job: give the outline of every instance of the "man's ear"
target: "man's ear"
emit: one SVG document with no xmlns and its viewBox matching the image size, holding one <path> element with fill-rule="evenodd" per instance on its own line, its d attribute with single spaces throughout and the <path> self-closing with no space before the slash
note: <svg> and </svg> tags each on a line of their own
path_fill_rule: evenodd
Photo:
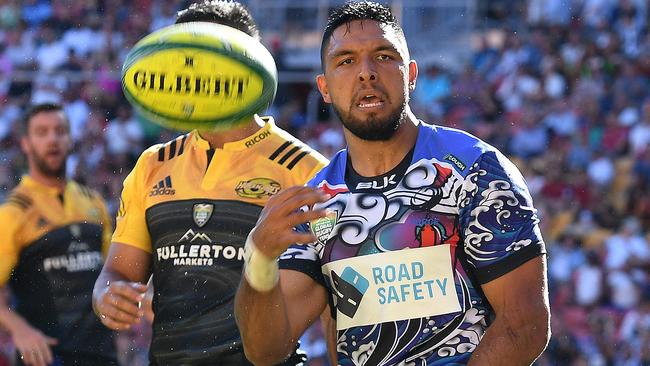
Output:
<svg viewBox="0 0 650 366">
<path fill-rule="evenodd" d="M 417 77 L 418 75 L 418 69 L 417 64 L 415 60 L 410 60 L 409 63 L 408 67 L 409 77 L 409 91 L 412 92 L 415 90 Z"/>
<path fill-rule="evenodd" d="M 316 78 L 317 86 L 322 96 L 325 103 L 327 103 L 331 104 L 332 102 L 328 89 L 324 74 L 319 74 Z"/>
</svg>

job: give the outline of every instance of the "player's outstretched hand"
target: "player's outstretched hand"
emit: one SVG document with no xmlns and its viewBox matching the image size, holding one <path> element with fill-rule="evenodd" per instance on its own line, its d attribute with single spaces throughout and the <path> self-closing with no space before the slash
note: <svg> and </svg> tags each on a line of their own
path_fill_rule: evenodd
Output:
<svg viewBox="0 0 650 366">
<path fill-rule="evenodd" d="M 301 224 L 326 216 L 327 210 L 323 209 L 313 210 L 299 210 L 304 206 L 312 208 L 315 204 L 325 202 L 330 196 L 321 191 L 310 187 L 290 187 L 271 197 L 262 211 L 255 227 L 251 234 L 256 248 L 269 258 L 277 258 L 293 243 L 308 243 L 316 240 L 313 234 L 297 232 L 294 227 Z"/>
<path fill-rule="evenodd" d="M 116 281 L 110 283 L 101 290 L 94 305 L 95 311 L 104 325 L 113 330 L 124 330 L 139 322 L 144 314 L 140 304 L 147 290 L 147 285 L 136 282 Z"/>
<path fill-rule="evenodd" d="M 12 339 L 21 358 L 23 364 L 33 366 L 45 366 L 49 365 L 54 361 L 52 352 L 50 347 L 55 345 L 59 342 L 57 340 L 44 334 L 39 330 L 26 323 L 24 325 L 16 329 L 12 334 Z"/>
</svg>

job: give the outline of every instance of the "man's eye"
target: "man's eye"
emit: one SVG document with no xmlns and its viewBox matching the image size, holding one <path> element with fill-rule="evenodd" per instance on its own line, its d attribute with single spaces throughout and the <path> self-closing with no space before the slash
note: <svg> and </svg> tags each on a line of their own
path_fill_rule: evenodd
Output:
<svg viewBox="0 0 650 366">
<path fill-rule="evenodd" d="M 340 65 L 348 65 L 352 63 L 352 59 L 345 59 L 338 64 Z"/>
<path fill-rule="evenodd" d="M 383 55 L 378 55 L 377 58 L 379 60 L 386 61 L 384 60 L 389 60 L 392 58 L 388 55 L 385 55 L 381 54 Z"/>
</svg>

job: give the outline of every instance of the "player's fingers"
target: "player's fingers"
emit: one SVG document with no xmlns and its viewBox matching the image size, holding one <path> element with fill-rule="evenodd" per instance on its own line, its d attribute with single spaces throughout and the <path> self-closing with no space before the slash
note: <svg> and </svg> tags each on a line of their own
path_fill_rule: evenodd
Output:
<svg viewBox="0 0 650 366">
<path fill-rule="evenodd" d="M 273 209 L 274 207 L 282 205 L 285 202 L 292 197 L 296 195 L 313 189 L 309 187 L 303 186 L 293 186 L 282 190 L 274 195 L 269 199 L 265 205 L 266 211 Z"/>
<path fill-rule="evenodd" d="M 146 292 L 148 288 L 148 285 L 146 284 L 141 283 L 137 282 L 132 282 L 128 284 L 137 292 L 141 294 Z"/>
<path fill-rule="evenodd" d="M 31 361 L 32 359 L 32 365 L 37 366 L 48 366 L 45 362 L 44 358 L 40 349 L 34 349 L 30 351 Z"/>
<path fill-rule="evenodd" d="M 142 284 L 142 291 L 136 290 L 135 283 L 118 282 L 110 285 L 109 292 L 113 294 L 116 294 L 128 299 L 135 303 L 140 301 L 143 295 L 146 290 L 146 286 Z"/>
<path fill-rule="evenodd" d="M 279 215 L 284 216 L 296 211 L 305 206 L 311 207 L 315 204 L 325 202 L 330 197 L 321 191 L 315 190 L 311 190 L 294 196 L 284 202 L 281 209 L 277 211 Z"/>
<path fill-rule="evenodd" d="M 57 345 L 58 343 L 58 339 L 47 336 L 44 336 L 45 338 L 46 343 L 49 345 Z"/>
<path fill-rule="evenodd" d="M 19 349 L 20 356 L 22 361 L 25 365 L 34 365 L 34 360 L 33 362 L 34 357 L 31 350 L 27 349 Z"/>
<path fill-rule="evenodd" d="M 109 328 L 113 330 L 126 330 L 130 329 L 131 325 L 130 323 L 126 323 L 122 322 L 116 320 L 111 317 L 105 315 L 101 315 L 100 317 L 103 324 Z"/>
<path fill-rule="evenodd" d="M 135 313 L 125 311 L 121 307 L 117 306 L 113 306 L 107 310 L 104 314 L 119 322 L 127 323 L 132 324 L 137 322 L 140 320 L 140 316 L 139 310 L 136 310 Z"/>
<path fill-rule="evenodd" d="M 293 214 L 288 218 L 287 222 L 290 227 L 292 227 L 320 218 L 327 216 L 328 210 L 326 209 L 320 209 L 318 210 L 313 210 L 303 211 L 297 212 Z"/>
<path fill-rule="evenodd" d="M 49 345 L 45 341 L 39 345 L 38 354 L 42 360 L 44 365 L 48 365 L 52 363 L 53 361 L 53 356 L 50 349 Z"/>
<path fill-rule="evenodd" d="M 110 297 L 109 301 L 112 306 L 130 315 L 135 317 L 139 317 L 142 315 L 142 311 L 138 305 L 139 301 L 134 302 L 130 299 L 119 296 L 114 295 Z"/>
<path fill-rule="evenodd" d="M 313 234 L 309 233 L 304 233 L 294 232 L 290 234 L 289 234 L 284 237 L 285 241 L 290 243 L 293 244 L 303 244 L 312 243 L 316 241 L 317 239 Z"/>
</svg>

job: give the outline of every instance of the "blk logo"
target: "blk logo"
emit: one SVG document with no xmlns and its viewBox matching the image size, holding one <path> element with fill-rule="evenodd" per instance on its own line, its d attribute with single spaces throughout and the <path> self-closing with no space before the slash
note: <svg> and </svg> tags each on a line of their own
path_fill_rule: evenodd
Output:
<svg viewBox="0 0 650 366">
<path fill-rule="evenodd" d="M 350 267 L 346 267 L 343 271 L 340 277 L 333 271 L 331 271 L 331 276 L 333 288 L 336 290 L 337 301 L 336 306 L 339 311 L 349 317 L 353 318 L 360 305 L 362 298 L 369 286 L 369 281 L 355 270 Z"/>
<path fill-rule="evenodd" d="M 356 189 L 362 190 L 363 189 L 372 189 L 376 190 L 380 189 L 384 189 L 388 187 L 396 185 L 398 183 L 394 180 L 396 179 L 396 174 L 391 174 L 393 175 L 381 177 L 383 178 L 378 178 L 374 180 L 366 182 L 358 182 Z"/>
</svg>

